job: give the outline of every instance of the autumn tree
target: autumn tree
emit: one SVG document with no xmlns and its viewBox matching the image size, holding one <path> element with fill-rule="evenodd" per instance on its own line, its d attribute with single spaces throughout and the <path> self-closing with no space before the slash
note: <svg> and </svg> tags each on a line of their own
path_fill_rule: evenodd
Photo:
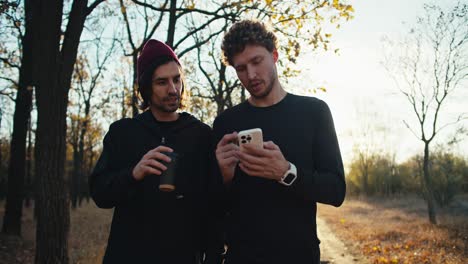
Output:
<svg viewBox="0 0 468 264">
<path fill-rule="evenodd" d="M 208 30 L 209 25 L 215 25 L 224 19 L 234 20 L 237 13 L 233 11 L 234 7 L 238 6 L 240 1 L 221 1 L 217 2 L 195 1 L 179 1 L 175 0 L 154 2 L 132 0 L 133 3 L 126 3 L 126 1 L 120 0 L 120 4 L 128 38 L 126 56 L 131 56 L 134 70 L 133 75 L 133 99 L 132 101 L 133 115 L 138 114 L 137 105 L 137 94 L 136 63 L 138 54 L 147 40 L 158 34 L 158 39 L 165 42 L 174 49 L 180 58 L 198 47 L 207 43 L 213 38 L 224 31 L 220 28 Z M 185 21 L 194 15 L 200 18 L 196 24 L 190 25 Z M 200 42 L 194 43 L 190 36 L 203 32 Z M 130 12 L 133 12 L 134 16 L 129 16 Z"/>
<path fill-rule="evenodd" d="M 3 58 L 4 63 L 19 70 L 19 79 L 16 85 L 17 89 L 15 103 L 15 110 L 13 120 L 13 131 L 10 146 L 10 159 L 8 167 L 8 192 L 2 229 L 3 233 L 20 236 L 21 234 L 21 223 L 22 209 L 24 197 L 24 183 L 26 159 L 26 137 L 29 125 L 30 114 L 32 105 L 32 35 L 36 26 L 32 20 L 32 1 L 24 1 L 24 8 L 19 9 L 24 11 L 24 16 L 16 17 L 17 13 L 8 14 L 11 22 L 16 30 L 22 52 L 20 65 L 16 64 L 10 56 L 10 60 Z"/>
<path fill-rule="evenodd" d="M 245 91 L 241 89 L 240 82 L 232 73 L 228 71 L 228 67 L 223 63 L 220 48 L 219 39 L 223 36 L 218 36 L 208 43 L 197 47 L 197 56 L 195 62 L 186 62 L 186 65 L 196 64 L 196 68 L 189 71 L 191 85 L 191 106 L 192 110 L 203 116 L 211 120 L 216 115 L 233 106 L 241 101 L 245 100 Z M 200 39 L 196 33 L 193 37 L 196 43 L 200 43 Z M 214 102 L 215 107 L 213 112 L 208 105 Z M 224 31 L 230 25 L 229 20 L 225 22 Z M 198 73 L 201 72 L 202 79 Z M 200 106 L 204 106 L 199 109 L 196 108 Z M 237 94 L 236 91 L 242 91 Z"/>
<path fill-rule="evenodd" d="M 425 13 L 423 17 L 418 18 L 416 26 L 412 28 L 403 41 L 398 43 L 387 40 L 388 45 L 393 48 L 387 56 L 385 65 L 411 109 L 417 120 L 412 124 L 405 119 L 405 124 L 411 131 L 424 144 L 423 161 L 423 186 L 428 209 L 428 216 L 431 223 L 437 223 L 434 199 L 434 192 L 431 168 L 430 146 L 440 131 L 450 125 L 455 124 L 466 118 L 463 113 L 451 120 L 449 118 L 442 120 L 444 109 L 448 104 L 448 98 L 456 94 L 457 90 L 465 85 L 468 78 L 468 16 L 468 4 L 460 0 L 456 5 L 447 10 L 435 5 L 424 5 Z"/>
<path fill-rule="evenodd" d="M 87 185 L 85 180 L 88 176 L 85 174 L 84 163 L 88 148 L 85 141 L 88 136 L 91 119 L 91 114 L 94 107 L 94 112 L 104 107 L 108 107 L 109 98 L 101 82 L 104 73 L 108 70 L 111 56 L 115 50 L 116 39 L 113 40 L 107 48 L 101 40 L 104 29 L 101 34 L 97 34 L 93 39 L 82 44 L 81 53 L 76 61 L 73 74 L 72 91 L 75 96 L 75 102 L 70 99 L 71 104 L 74 111 L 70 111 L 70 133 L 69 142 L 72 147 L 73 155 L 73 167 L 71 175 L 70 186 L 70 195 L 72 208 L 76 208 L 82 197 L 83 191 Z"/>
<path fill-rule="evenodd" d="M 0 28 L 0 35 L 1 39 L 0 44 L 0 70 L 0 96 L 8 98 L 13 102 L 15 101 L 15 97 L 18 86 L 18 77 L 21 65 L 21 41 L 24 34 L 24 20 L 23 20 L 25 9 L 16 2 L 4 1 L 0 3 L 0 23 L 3 25 Z"/>
<path fill-rule="evenodd" d="M 326 50 L 330 49 L 330 42 L 331 34 L 324 31 L 323 26 L 327 24 L 335 24 L 338 28 L 340 23 L 352 18 L 353 9 L 351 5 L 344 4 L 343 1 L 296 1 L 280 1 L 276 0 L 266 1 L 257 1 L 246 0 L 233 2 L 230 11 L 233 15 L 220 21 L 216 24 L 207 26 L 209 32 L 214 31 L 214 28 L 219 28 L 224 32 L 235 22 L 242 19 L 256 19 L 264 22 L 274 30 L 278 37 L 279 43 L 278 47 L 280 54 L 279 65 L 280 81 L 287 82 L 289 77 L 297 75 L 300 71 L 293 67 L 304 46 L 309 50 L 322 49 Z M 196 61 L 198 70 L 193 72 L 192 80 L 196 91 L 193 96 L 201 100 L 215 102 L 217 114 L 245 99 L 246 95 L 235 75 L 227 66 L 222 63 L 220 48 L 222 36 L 221 34 L 212 39 L 204 45 L 200 39 L 206 31 L 192 34 L 195 43 L 202 43 L 197 48 L 197 54 Z M 192 28 L 198 21 L 204 19 L 197 16 L 192 16 L 189 24 Z M 199 76 L 204 76 L 200 80 Z"/>
<path fill-rule="evenodd" d="M 452 151 L 450 151 L 451 145 L 443 146 L 438 145 L 431 155 L 431 160 L 434 191 L 434 198 L 438 205 L 442 207 L 448 206 L 454 199 L 457 194 L 462 191 L 463 179 L 468 179 L 468 163 L 462 156 L 458 155 Z"/>
</svg>

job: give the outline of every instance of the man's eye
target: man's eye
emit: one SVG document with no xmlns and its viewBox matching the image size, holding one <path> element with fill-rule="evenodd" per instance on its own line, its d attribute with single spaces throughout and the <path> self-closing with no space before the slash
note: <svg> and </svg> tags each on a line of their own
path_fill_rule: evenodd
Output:
<svg viewBox="0 0 468 264">
<path fill-rule="evenodd" d="M 262 62 L 262 58 L 257 58 L 253 60 L 253 64 L 257 65 L 258 64 Z"/>
</svg>

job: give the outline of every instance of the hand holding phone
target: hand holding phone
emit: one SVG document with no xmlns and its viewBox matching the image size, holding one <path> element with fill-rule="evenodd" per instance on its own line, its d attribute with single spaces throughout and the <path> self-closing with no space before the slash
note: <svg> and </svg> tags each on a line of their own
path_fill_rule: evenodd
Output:
<svg viewBox="0 0 468 264">
<path fill-rule="evenodd" d="M 262 130 L 259 128 L 253 128 L 255 129 L 244 130 L 239 132 L 237 138 L 238 136 L 238 142 L 241 151 L 245 151 L 243 146 L 247 144 L 250 144 L 258 148 L 263 148 L 263 139 Z"/>
</svg>

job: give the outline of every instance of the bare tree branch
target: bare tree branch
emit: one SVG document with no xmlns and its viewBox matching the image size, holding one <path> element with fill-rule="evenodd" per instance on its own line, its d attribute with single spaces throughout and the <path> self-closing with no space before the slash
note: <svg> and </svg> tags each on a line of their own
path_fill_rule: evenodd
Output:
<svg viewBox="0 0 468 264">
<path fill-rule="evenodd" d="M 0 57 L 0 60 L 7 65 L 12 68 L 18 69 L 18 70 L 20 69 L 20 65 L 15 64 L 11 62 L 8 58 Z"/>
<path fill-rule="evenodd" d="M 100 4 L 106 0 L 97 0 L 95 1 L 87 8 L 86 15 L 87 16 Z"/>
</svg>

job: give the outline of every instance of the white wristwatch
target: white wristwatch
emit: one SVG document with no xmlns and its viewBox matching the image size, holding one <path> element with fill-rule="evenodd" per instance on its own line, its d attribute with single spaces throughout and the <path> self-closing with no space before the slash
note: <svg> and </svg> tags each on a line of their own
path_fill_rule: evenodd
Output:
<svg viewBox="0 0 468 264">
<path fill-rule="evenodd" d="M 297 176 L 297 169 L 295 165 L 290 162 L 289 161 L 290 166 L 288 170 L 286 172 L 281 178 L 278 182 L 282 184 L 282 185 L 289 186 L 296 180 Z"/>
</svg>

